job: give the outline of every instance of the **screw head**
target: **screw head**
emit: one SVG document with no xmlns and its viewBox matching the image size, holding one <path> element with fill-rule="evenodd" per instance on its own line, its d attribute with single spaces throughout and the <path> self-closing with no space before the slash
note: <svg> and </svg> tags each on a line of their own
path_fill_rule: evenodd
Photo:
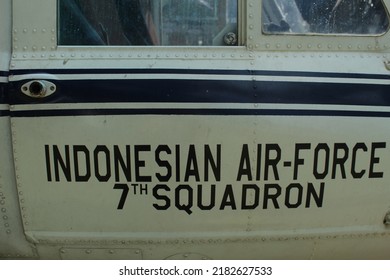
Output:
<svg viewBox="0 0 390 280">
<path fill-rule="evenodd" d="M 229 33 L 225 34 L 224 39 L 225 44 L 229 46 L 233 46 L 237 44 L 237 35 L 233 32 L 227 32 Z"/>
</svg>

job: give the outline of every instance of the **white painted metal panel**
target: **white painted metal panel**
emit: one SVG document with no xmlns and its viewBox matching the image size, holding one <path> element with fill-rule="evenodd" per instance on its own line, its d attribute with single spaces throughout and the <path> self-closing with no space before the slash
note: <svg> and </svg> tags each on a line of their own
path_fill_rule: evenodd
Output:
<svg viewBox="0 0 390 280">
<path fill-rule="evenodd" d="M 30 1 L 14 0 L 13 49 L 10 80 L 12 86 L 11 103 L 12 145 L 3 146 L 9 163 L 14 155 L 17 190 L 12 175 L 8 180 L 13 199 L 18 195 L 25 234 L 41 258 L 141 258 L 150 259 L 179 258 L 265 258 L 272 259 L 389 258 L 389 227 L 383 222 L 390 209 L 389 171 L 390 162 L 389 123 L 390 110 L 386 91 L 389 84 L 389 33 L 382 36 L 268 36 L 261 33 L 261 1 L 240 1 L 240 15 L 244 15 L 239 29 L 244 29 L 246 46 L 229 48 L 161 47 L 57 47 L 56 2 L 45 0 Z M 48 80 L 56 84 L 57 90 L 49 99 L 29 100 L 20 90 L 24 82 L 37 79 Z M 9 132 L 9 117 L 1 118 L 3 130 Z M 5 133 L 3 143 L 11 141 L 10 134 Z M 39 17 L 30 17 L 40 13 L 44 5 L 46 13 Z M 142 81 L 145 86 L 132 89 Z M 216 90 L 213 85 L 219 85 L 224 90 Z M 8 103 L 0 108 L 8 110 Z"/>
</svg>

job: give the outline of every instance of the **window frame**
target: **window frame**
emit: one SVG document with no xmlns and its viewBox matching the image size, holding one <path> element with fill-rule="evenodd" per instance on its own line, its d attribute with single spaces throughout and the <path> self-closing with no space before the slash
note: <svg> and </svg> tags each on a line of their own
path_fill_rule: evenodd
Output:
<svg viewBox="0 0 390 280">
<path fill-rule="evenodd" d="M 247 9 L 249 12 L 247 16 L 247 23 L 248 27 L 247 42 L 248 49 L 255 51 L 301 51 L 324 52 L 328 51 L 337 52 L 342 52 L 346 51 L 353 52 L 358 52 L 363 51 L 368 52 L 389 51 L 390 47 L 390 23 L 386 32 L 380 35 L 364 34 L 328 34 L 310 33 L 306 34 L 288 33 L 279 33 L 269 34 L 263 32 L 262 8 L 263 9 L 262 1 L 249 0 L 247 3 Z M 390 10 L 390 0 L 382 0 L 384 6 L 386 10 L 388 17 L 390 17 L 389 8 Z M 257 18 L 250 11 L 260 11 Z"/>
<path fill-rule="evenodd" d="M 59 37 L 60 30 L 59 23 L 60 25 L 59 9 L 59 1 L 61 0 L 56 0 L 57 10 L 56 14 L 57 20 L 56 18 L 57 23 L 56 27 L 57 39 L 57 46 L 60 47 L 107 47 L 113 48 L 114 47 L 127 47 L 131 48 L 144 47 L 150 48 L 155 47 L 161 48 L 168 47 L 194 48 L 215 47 L 213 48 L 222 47 L 227 47 L 231 48 L 237 46 L 244 46 L 244 41 L 239 31 L 243 29 L 239 27 L 243 21 L 239 19 L 245 16 L 242 12 L 245 5 L 246 0 L 233 0 L 237 2 L 237 43 L 238 44 L 232 46 L 226 45 L 194 45 L 196 44 L 190 45 L 132 45 L 88 45 L 66 44 L 59 44 Z M 217 18 L 217 11 L 214 11 L 214 15 L 210 17 L 205 18 L 206 20 L 215 19 Z"/>
<path fill-rule="evenodd" d="M 364 33 L 342 33 L 344 32 L 336 33 L 327 33 L 311 32 L 303 33 L 305 32 L 300 33 L 288 32 L 266 32 L 264 29 L 264 23 L 262 19 L 262 34 L 267 36 L 270 35 L 276 35 L 283 36 L 287 35 L 298 36 L 335 36 L 348 37 L 352 36 L 357 37 L 380 37 L 384 35 L 389 32 L 390 28 L 390 18 L 389 9 L 386 5 L 384 0 L 378 0 L 382 2 L 383 7 L 384 7 L 388 22 L 387 28 L 384 32 L 376 34 Z M 261 15 L 263 15 L 263 11 L 264 7 L 262 4 Z M 261 1 L 264 2 L 264 0 Z"/>
</svg>

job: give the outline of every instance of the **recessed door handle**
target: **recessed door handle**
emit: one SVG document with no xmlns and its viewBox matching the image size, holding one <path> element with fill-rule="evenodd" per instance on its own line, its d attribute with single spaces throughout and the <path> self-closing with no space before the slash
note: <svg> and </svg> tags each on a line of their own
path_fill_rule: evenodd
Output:
<svg viewBox="0 0 390 280">
<path fill-rule="evenodd" d="M 26 95 L 35 98 L 44 98 L 51 95 L 56 92 L 57 88 L 55 84 L 49 81 L 43 80 L 33 80 L 26 83 L 21 86 L 21 91 Z"/>
</svg>

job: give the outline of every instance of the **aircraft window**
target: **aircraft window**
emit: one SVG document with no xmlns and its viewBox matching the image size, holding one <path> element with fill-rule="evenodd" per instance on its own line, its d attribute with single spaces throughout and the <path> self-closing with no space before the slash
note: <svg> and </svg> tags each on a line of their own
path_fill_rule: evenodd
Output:
<svg viewBox="0 0 390 280">
<path fill-rule="evenodd" d="M 267 34 L 284 34 L 288 33 L 297 34 L 341 34 L 364 35 L 379 35 L 385 33 L 389 27 L 389 23 L 388 14 L 382 0 L 288 0 L 263 0 L 262 20 L 263 28 L 263 32 Z"/>
<path fill-rule="evenodd" d="M 188 46 L 235 45 L 237 33 L 237 0 L 58 0 L 58 45 L 152 45 L 175 46 Z M 233 34 L 234 40 L 226 40 L 226 34 Z"/>
</svg>

